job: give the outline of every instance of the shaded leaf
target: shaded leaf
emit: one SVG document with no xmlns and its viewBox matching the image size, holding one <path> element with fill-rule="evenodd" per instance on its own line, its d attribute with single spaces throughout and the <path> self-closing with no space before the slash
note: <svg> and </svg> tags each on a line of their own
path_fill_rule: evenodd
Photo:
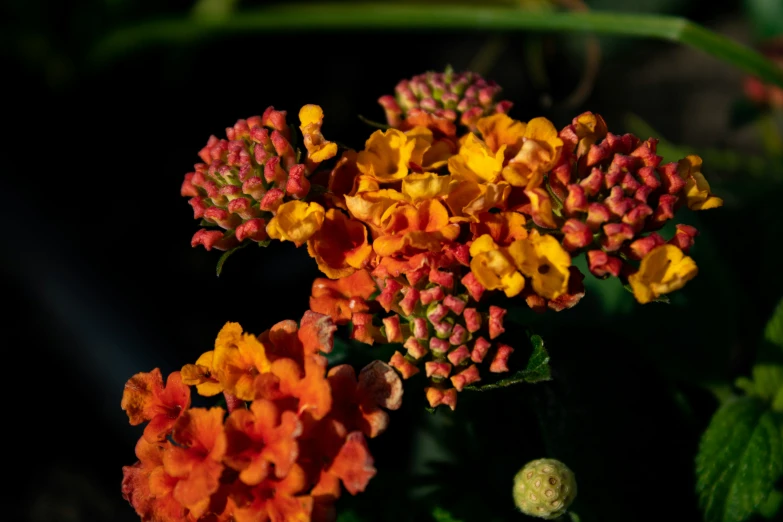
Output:
<svg viewBox="0 0 783 522">
<path fill-rule="evenodd" d="M 234 13 L 217 19 L 189 18 L 156 19 L 115 31 L 94 45 L 90 56 L 95 64 L 135 49 L 157 43 L 187 43 L 215 35 L 239 35 L 243 33 L 258 33 L 324 30 L 370 30 L 450 29 L 538 31 L 585 32 L 642 38 L 655 38 L 682 43 L 707 53 L 748 73 L 783 86 L 783 70 L 759 53 L 750 48 L 683 18 L 653 15 L 640 15 L 606 12 L 555 12 L 524 10 L 517 7 L 499 7 L 464 5 L 445 8 L 428 4 L 405 5 L 397 3 L 345 4 L 282 4 Z"/>
<path fill-rule="evenodd" d="M 765 330 L 764 335 L 765 339 L 783 349 L 783 300 L 781 300 L 767 324 Z"/>
<path fill-rule="evenodd" d="M 717 411 L 702 437 L 696 461 L 697 491 L 706 522 L 741 522 L 747 519 L 761 506 L 771 493 L 775 482 L 783 473 L 783 444 L 779 420 L 762 402 L 752 398 L 743 398 L 726 404 Z"/>
<path fill-rule="evenodd" d="M 390 126 L 389 125 L 376 122 L 367 118 L 362 115 L 358 115 L 358 118 L 364 123 L 372 127 L 379 129 L 386 130 L 390 128 Z"/>
<path fill-rule="evenodd" d="M 218 277 L 221 275 L 224 264 L 229 257 L 234 253 L 239 250 L 246 247 L 250 243 L 243 243 L 238 246 L 226 251 L 222 254 L 218 260 L 216 267 L 216 274 Z"/>
<path fill-rule="evenodd" d="M 478 391 L 483 391 L 510 386 L 522 382 L 533 383 L 544 381 L 551 380 L 551 370 L 549 364 L 550 357 L 544 346 L 543 340 L 539 335 L 534 335 L 529 339 L 533 345 L 533 352 L 529 359 L 525 369 L 521 370 L 509 377 L 500 380 L 494 383 L 477 386 L 469 386 L 464 389 Z"/>
<path fill-rule="evenodd" d="M 752 370 L 752 380 L 745 377 L 738 378 L 735 385 L 744 391 L 749 396 L 758 398 L 764 401 L 770 402 L 774 400 L 783 386 L 783 366 L 766 364 L 756 364 Z"/>
<path fill-rule="evenodd" d="M 769 519 L 773 519 L 778 513 L 783 505 L 783 493 L 777 490 L 773 490 L 759 508 L 758 513 L 763 517 Z"/>
<path fill-rule="evenodd" d="M 437 522 L 463 522 L 462 520 L 454 517 L 451 513 L 444 509 L 440 507 L 435 507 L 432 513 L 433 519 Z"/>
</svg>

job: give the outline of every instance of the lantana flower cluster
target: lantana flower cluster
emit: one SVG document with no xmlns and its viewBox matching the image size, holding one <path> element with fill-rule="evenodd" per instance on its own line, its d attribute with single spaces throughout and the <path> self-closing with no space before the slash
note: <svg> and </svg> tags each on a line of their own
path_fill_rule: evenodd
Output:
<svg viewBox="0 0 783 522">
<path fill-rule="evenodd" d="M 334 520 L 334 503 L 344 487 L 351 495 L 363 491 L 376 472 L 365 438 L 380 435 L 388 424 L 388 413 L 382 408 L 397 409 L 401 405 L 402 385 L 395 371 L 378 360 L 366 367 L 357 376 L 352 366 L 340 365 L 328 370 L 324 353 L 331 351 L 335 326 L 328 317 L 307 311 L 298 326 L 295 321 L 282 321 L 259 336 L 244 332 L 238 323 L 227 323 L 217 336 L 214 349 L 201 355 L 198 360 L 169 375 L 164 386 L 160 370 L 134 375 L 126 385 L 121 404 L 133 425 L 147 423 L 136 447 L 137 464 L 123 468 L 123 493 L 142 520 L 158 522 L 193 521 L 285 521 Z M 223 396 L 227 405 L 208 408 L 191 406 L 191 386 L 201 397 Z"/>
<path fill-rule="evenodd" d="M 665 239 L 657 232 L 683 204 L 696 211 L 721 206 L 722 200 L 712 195 L 696 155 L 666 165 L 656 153 L 656 140 L 611 134 L 601 116 L 586 111 L 559 132 L 547 118 L 518 121 L 505 114 L 511 103 L 495 101 L 501 89 L 472 73 L 445 72 L 420 75 L 400 83 L 394 96 L 380 97 L 390 126 L 372 133 L 361 150 L 342 150 L 321 135 L 324 112 L 318 106 L 306 105 L 299 113 L 307 159 L 300 164 L 280 157 L 300 158 L 287 141 L 273 152 L 262 139 L 270 132 L 282 144 L 285 114 L 271 109 L 228 130 L 228 142 L 211 138 L 207 147 L 239 151 L 238 156 L 211 154 L 212 163 L 196 165 L 196 173 L 185 177 L 183 196 L 203 189 L 199 171 L 216 172 L 227 182 L 218 192 L 231 200 L 225 209 L 207 194 L 190 199 L 199 218 L 202 203 L 209 198 L 211 215 L 232 216 L 217 223 L 226 229 L 236 226 L 232 240 L 271 238 L 303 245 L 326 277 L 314 281 L 310 309 L 331 317 L 338 324 L 351 324 L 351 338 L 369 344 L 381 342 L 401 345 L 389 362 L 406 379 L 423 371 L 431 383 L 425 390 L 430 407 L 442 404 L 455 408 L 457 392 L 490 374 L 507 372 L 514 345 L 502 337 L 508 302 L 517 296 L 535 311 L 568 309 L 584 296 L 583 274 L 573 265 L 574 257 L 585 254 L 590 272 L 597 277 L 620 277 L 642 304 L 682 287 L 698 270 L 687 254 L 698 232 L 692 226 L 677 224 L 675 236 Z M 249 219 L 231 208 L 248 207 L 266 215 Z M 489 296 L 502 292 L 508 300 L 490 304 Z M 225 249 L 225 236 L 205 246 Z M 263 187 L 266 193 L 253 195 L 254 186 Z M 253 132 L 243 134 L 235 129 L 249 126 Z M 274 192 L 275 206 L 264 203 Z M 243 227 L 256 229 L 251 237 Z M 272 215 L 265 229 L 259 228 Z"/>
</svg>

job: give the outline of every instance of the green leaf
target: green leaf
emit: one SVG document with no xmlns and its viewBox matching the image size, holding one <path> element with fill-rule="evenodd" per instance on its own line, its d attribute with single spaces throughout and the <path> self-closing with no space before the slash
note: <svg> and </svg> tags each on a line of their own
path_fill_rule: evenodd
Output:
<svg viewBox="0 0 783 522">
<path fill-rule="evenodd" d="M 783 300 L 781 300 L 766 326 L 764 336 L 766 340 L 782 348 L 783 348 Z"/>
<path fill-rule="evenodd" d="M 759 401 L 753 398 L 742 398 L 722 406 L 713 417 L 701 440 L 698 454 L 696 458 L 697 490 L 706 522 L 741 522 L 749 518 L 765 501 L 773 489 L 775 482 L 783 473 L 783 438 L 781 434 L 780 420 Z"/>
<path fill-rule="evenodd" d="M 216 273 L 218 277 L 221 275 L 224 264 L 229 257 L 235 252 L 241 249 L 246 247 L 249 243 L 243 243 L 238 246 L 226 251 L 222 254 L 218 260 L 216 267 Z"/>
<path fill-rule="evenodd" d="M 783 3 L 779 0 L 744 0 L 745 9 L 754 31 L 757 38 L 764 39 L 779 36 L 783 33 Z"/>
<path fill-rule="evenodd" d="M 433 519 L 437 522 L 463 522 L 462 520 L 454 517 L 451 513 L 444 509 L 440 507 L 435 507 L 432 513 Z"/>
<path fill-rule="evenodd" d="M 237 35 L 244 33 L 260 33 L 326 30 L 339 31 L 406 30 L 417 29 L 506 31 L 574 31 L 643 38 L 655 38 L 682 43 L 705 52 L 748 73 L 783 86 L 783 70 L 759 53 L 750 48 L 683 18 L 668 16 L 630 14 L 606 12 L 554 12 L 527 10 L 516 7 L 495 7 L 475 5 L 440 6 L 423 4 L 414 5 L 370 3 L 319 3 L 303 4 L 296 2 L 237 12 L 213 20 L 205 17 L 193 19 L 185 18 L 155 19 L 115 31 L 96 43 L 91 52 L 92 61 L 99 62 L 140 47 L 163 43 L 187 43 L 218 34 Z"/>
<path fill-rule="evenodd" d="M 494 383 L 476 386 L 467 386 L 465 389 L 476 391 L 485 391 L 509 386 L 523 382 L 532 383 L 551 380 L 551 370 L 549 364 L 550 357 L 544 346 L 543 339 L 537 335 L 533 335 L 530 339 L 533 346 L 533 352 L 529 359 L 525 369 L 519 371 L 515 374 L 507 378 L 498 381 Z"/>
<path fill-rule="evenodd" d="M 777 490 L 773 490 L 759 508 L 758 513 L 763 517 L 767 519 L 773 519 L 780 510 L 781 506 L 783 506 L 783 493 Z"/>
<path fill-rule="evenodd" d="M 746 392 L 747 396 L 759 398 L 764 401 L 771 402 L 775 399 L 781 389 L 783 389 L 783 366 L 767 364 L 758 364 L 753 367 L 752 372 L 753 380 L 743 377 L 737 379 L 736 386 Z"/>
</svg>

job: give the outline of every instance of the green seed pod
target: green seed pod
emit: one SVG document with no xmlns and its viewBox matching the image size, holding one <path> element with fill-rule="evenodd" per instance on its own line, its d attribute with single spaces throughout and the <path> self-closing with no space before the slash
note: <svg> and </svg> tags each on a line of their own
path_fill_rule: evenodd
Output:
<svg viewBox="0 0 783 522">
<path fill-rule="evenodd" d="M 514 477 L 513 495 L 515 503 L 522 512 L 528 515 L 549 520 L 554 519 L 564 514 L 575 498 L 577 491 L 577 486 L 574 474 L 566 465 L 556 459 L 537 459 L 526 464 Z"/>
</svg>

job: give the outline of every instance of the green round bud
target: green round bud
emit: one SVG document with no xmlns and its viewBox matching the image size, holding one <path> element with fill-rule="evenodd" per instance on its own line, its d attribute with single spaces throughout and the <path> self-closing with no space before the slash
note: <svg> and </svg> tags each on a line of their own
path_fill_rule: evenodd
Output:
<svg viewBox="0 0 783 522">
<path fill-rule="evenodd" d="M 556 459 L 537 459 L 526 464 L 514 477 L 513 495 L 515 503 L 522 512 L 528 515 L 545 519 L 554 519 L 564 514 L 575 498 L 577 491 L 577 486 L 574 474 L 566 465 Z"/>
</svg>

